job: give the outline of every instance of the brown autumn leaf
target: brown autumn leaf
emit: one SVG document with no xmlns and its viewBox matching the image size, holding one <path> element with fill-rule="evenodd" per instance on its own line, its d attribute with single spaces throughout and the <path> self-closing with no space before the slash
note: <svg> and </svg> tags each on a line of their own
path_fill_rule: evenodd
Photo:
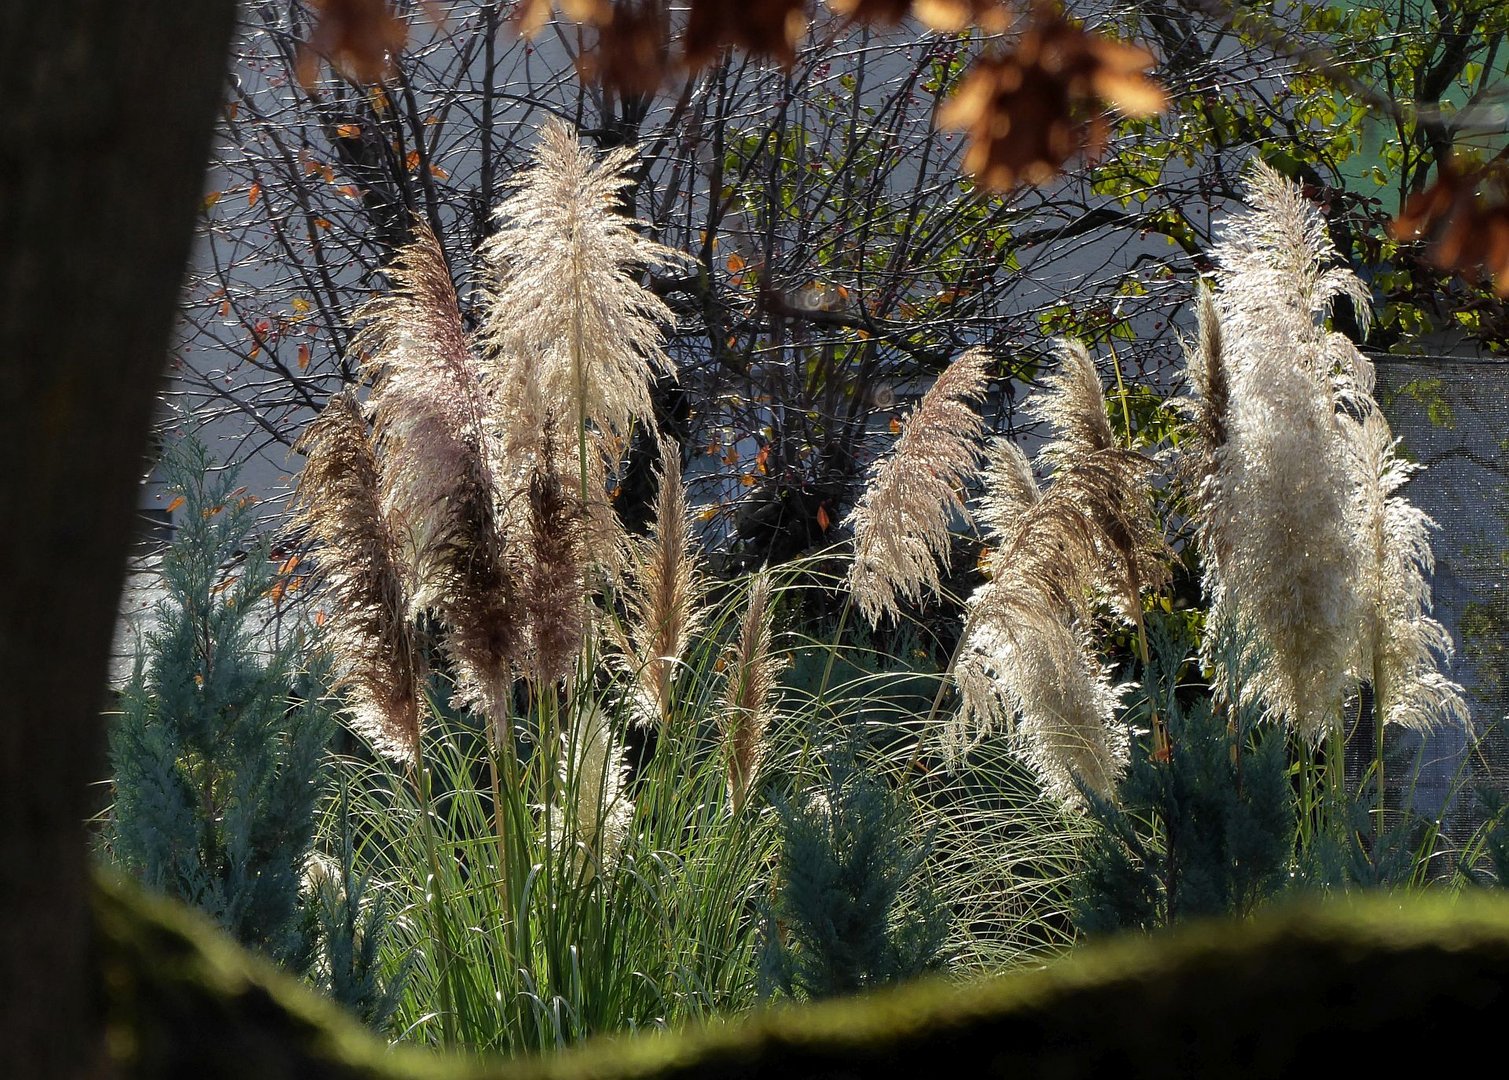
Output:
<svg viewBox="0 0 1509 1080">
<path fill-rule="evenodd" d="M 939 127 L 965 131 L 971 141 L 963 164 L 982 188 L 1004 192 L 1021 183 L 1039 184 L 1049 180 L 1076 154 L 1093 158 L 1104 148 L 1110 133 L 1104 110 L 1110 105 L 1126 116 L 1143 117 L 1162 111 L 1168 103 L 1165 91 L 1145 73 L 1156 61 L 1148 50 L 1087 31 L 1054 8 L 1039 4 L 1012 52 L 977 60 L 954 96 L 938 110 Z"/>
<path fill-rule="evenodd" d="M 1475 284 L 1485 271 L 1493 278 L 1496 295 L 1509 298 L 1509 162 L 1504 161 L 1506 151 L 1482 167 L 1465 171 L 1450 159 L 1441 163 L 1436 183 L 1410 197 L 1399 216 L 1389 226 L 1390 237 L 1401 242 L 1426 241 L 1425 260 L 1442 271 L 1456 273 Z"/>
<path fill-rule="evenodd" d="M 688 67 L 695 70 L 714 60 L 727 45 L 739 47 L 754 55 L 770 57 L 789 67 L 796 59 L 796 45 L 805 33 L 808 21 L 807 0 L 692 0 L 684 37 L 684 58 Z"/>
<path fill-rule="evenodd" d="M 555 0 L 522 0 L 515 9 L 513 18 L 517 30 L 522 37 L 531 38 L 549 21 L 556 7 L 559 6 L 565 16 L 572 21 L 597 26 L 605 25 L 613 19 L 613 0 L 560 0 L 558 5 Z"/>
<path fill-rule="evenodd" d="M 999 0 L 914 0 L 914 15 L 932 29 L 945 33 L 957 33 L 971 26 L 977 26 L 987 33 L 1002 33 L 1009 29 L 1012 20 L 1010 10 Z"/>
<path fill-rule="evenodd" d="M 856 23 L 896 25 L 910 14 L 930 28 L 945 33 L 955 33 L 976 25 L 987 33 L 1000 33 L 1008 29 L 1011 21 L 1010 11 L 1001 0 L 826 0 L 830 9 Z"/>
<path fill-rule="evenodd" d="M 609 87 L 622 95 L 651 94 L 660 87 L 668 66 L 670 28 L 667 8 L 663 0 L 616 0 L 609 9 L 607 21 L 597 22 L 598 39 L 595 46 L 579 59 L 578 68 L 582 79 Z"/>
<path fill-rule="evenodd" d="M 402 49 L 407 37 L 407 25 L 392 13 L 385 0 L 310 0 L 317 15 L 316 24 L 308 40 L 298 47 L 297 78 L 307 89 L 315 82 L 321 57 L 328 59 L 335 68 L 356 81 L 366 83 L 377 82 L 389 73 L 392 55 Z"/>
</svg>

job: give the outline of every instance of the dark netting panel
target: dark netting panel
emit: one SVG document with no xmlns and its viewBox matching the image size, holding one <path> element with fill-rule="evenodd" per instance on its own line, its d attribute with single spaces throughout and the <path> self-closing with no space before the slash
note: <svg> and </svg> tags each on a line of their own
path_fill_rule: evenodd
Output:
<svg viewBox="0 0 1509 1080">
<path fill-rule="evenodd" d="M 1404 488 L 1404 495 L 1436 520 L 1434 590 L 1437 618 L 1450 629 L 1457 650 L 1451 674 L 1466 690 L 1473 715 L 1473 731 L 1433 733 L 1424 745 L 1413 802 L 1421 810 L 1445 809 L 1456 825 L 1467 825 L 1474 816 L 1473 790 L 1486 784 L 1509 792 L 1509 737 L 1504 720 L 1509 710 L 1509 462 L 1505 461 L 1509 432 L 1509 364 L 1434 358 L 1408 361 L 1380 359 L 1377 365 L 1378 396 L 1408 459 L 1427 467 Z"/>
</svg>

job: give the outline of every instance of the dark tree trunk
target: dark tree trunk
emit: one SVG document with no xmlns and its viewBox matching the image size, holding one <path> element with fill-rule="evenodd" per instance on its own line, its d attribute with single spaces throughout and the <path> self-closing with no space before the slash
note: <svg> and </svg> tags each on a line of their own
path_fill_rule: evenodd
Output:
<svg viewBox="0 0 1509 1080">
<path fill-rule="evenodd" d="M 234 0 L 48 0 L 0 4 L 0 580 L 0 957 L 0 1037 L 8 1077 L 75 1077 L 105 1072 L 90 935 L 85 818 L 104 761 L 100 715 L 111 634 L 155 395 L 162 374 L 206 163 L 234 11 Z"/>
</svg>

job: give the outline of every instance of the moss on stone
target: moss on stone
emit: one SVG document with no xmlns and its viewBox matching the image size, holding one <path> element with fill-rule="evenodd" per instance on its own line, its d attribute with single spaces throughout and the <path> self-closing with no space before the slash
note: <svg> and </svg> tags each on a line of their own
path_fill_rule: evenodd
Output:
<svg viewBox="0 0 1509 1080">
<path fill-rule="evenodd" d="M 608 1039 L 550 1058 L 484 1065 L 411 1050 L 390 1050 L 318 996 L 238 948 L 192 914 L 113 882 L 101 882 L 96 902 L 112 1047 L 128 1076 L 455 1078 L 600 1080 L 929 1076 L 951 1071 L 1005 1077 L 1280 1076 L 1322 1069 L 1338 1058 L 1350 1069 L 1382 1068 L 1392 1074 L 1407 1062 L 1437 1055 L 1474 1034 L 1492 1032 L 1509 1004 L 1509 902 L 1492 895 L 1374 897 L 1281 909 L 1244 924 L 1200 923 L 1163 936 L 1131 938 L 1088 947 L 1042 970 L 960 984 L 934 981 L 851 1000 L 777 1010 L 681 1033 Z"/>
</svg>

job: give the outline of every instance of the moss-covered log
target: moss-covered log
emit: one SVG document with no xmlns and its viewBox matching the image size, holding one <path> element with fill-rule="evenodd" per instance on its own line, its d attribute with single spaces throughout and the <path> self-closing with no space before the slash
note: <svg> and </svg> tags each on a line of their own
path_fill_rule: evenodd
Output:
<svg viewBox="0 0 1509 1080">
<path fill-rule="evenodd" d="M 96 892 L 112 1049 L 126 1076 L 449 1078 L 696 1078 L 917 1077 L 952 1072 L 1019 1078 L 1182 1076 L 1256 1077 L 1305 1074 L 1340 1056 L 1350 1072 L 1382 1069 L 1391 1076 L 1406 1061 L 1458 1045 L 1464 1036 L 1492 1032 L 1509 1004 L 1509 901 L 1490 896 L 1373 898 L 1280 910 L 1246 924 L 1196 924 L 1171 935 L 1095 945 L 1041 971 L 964 984 L 927 983 L 856 1000 L 777 1011 L 681 1034 L 605 1040 L 553 1058 L 487 1065 L 450 1060 L 418 1051 L 389 1051 L 329 1004 L 242 951 L 192 914 L 107 882 Z"/>
</svg>

